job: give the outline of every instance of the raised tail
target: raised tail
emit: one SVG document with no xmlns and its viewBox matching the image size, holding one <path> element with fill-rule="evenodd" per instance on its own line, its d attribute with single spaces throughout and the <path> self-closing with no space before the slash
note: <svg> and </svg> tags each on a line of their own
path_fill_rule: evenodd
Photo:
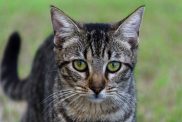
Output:
<svg viewBox="0 0 182 122">
<path fill-rule="evenodd" d="M 21 40 L 19 34 L 16 32 L 14 32 L 10 37 L 4 53 L 2 60 L 0 76 L 0 82 L 3 88 L 5 94 L 9 96 L 11 99 L 18 100 L 23 100 L 25 99 L 24 90 L 27 83 L 27 81 L 26 79 L 22 80 L 19 79 L 18 74 L 17 68 L 18 64 L 17 62 L 18 60 L 18 56 L 20 49 L 21 44 Z"/>
</svg>

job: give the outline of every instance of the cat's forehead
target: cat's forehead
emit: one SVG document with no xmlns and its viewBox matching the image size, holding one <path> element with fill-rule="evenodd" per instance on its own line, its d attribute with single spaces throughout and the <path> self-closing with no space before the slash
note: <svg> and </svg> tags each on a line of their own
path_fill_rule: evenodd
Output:
<svg viewBox="0 0 182 122">
<path fill-rule="evenodd" d="M 107 46 L 107 44 L 109 40 L 108 33 L 111 27 L 111 25 L 109 24 L 100 24 L 96 23 L 98 24 L 86 24 L 85 23 L 84 28 L 86 32 L 86 40 L 87 44 L 90 44 L 85 48 L 90 48 L 93 55 L 94 56 L 101 57 L 103 55 L 104 51 Z"/>
<path fill-rule="evenodd" d="M 113 57 L 117 58 L 126 57 L 130 56 L 131 54 L 128 44 L 120 39 L 114 37 L 112 31 L 111 33 L 112 27 L 112 25 L 108 24 L 85 24 L 84 27 L 84 31 L 85 31 L 82 36 L 78 36 L 69 39 L 62 45 L 66 47 L 64 50 L 64 51 L 68 60 L 71 57 L 78 58 L 78 57 L 82 58 L 86 58 L 88 60 L 93 60 L 91 61 L 98 59 L 101 61 L 100 63 L 104 60 L 108 60 L 108 59 Z"/>
<path fill-rule="evenodd" d="M 97 55 L 99 57 L 103 56 L 105 52 L 106 51 L 110 51 L 112 53 L 117 52 L 117 54 L 119 53 L 126 52 L 130 53 L 130 48 L 129 44 L 124 41 L 122 41 L 122 38 L 116 38 L 113 36 L 112 29 L 112 25 L 110 24 L 85 24 L 85 28 L 87 33 L 87 40 L 86 38 L 87 43 L 91 49 L 91 50 L 93 53 L 93 55 Z"/>
<path fill-rule="evenodd" d="M 110 31 L 111 25 L 107 23 L 86 23 L 88 24 L 84 24 L 84 28 L 85 28 L 87 32 L 98 31 L 107 32 L 109 29 Z"/>
</svg>

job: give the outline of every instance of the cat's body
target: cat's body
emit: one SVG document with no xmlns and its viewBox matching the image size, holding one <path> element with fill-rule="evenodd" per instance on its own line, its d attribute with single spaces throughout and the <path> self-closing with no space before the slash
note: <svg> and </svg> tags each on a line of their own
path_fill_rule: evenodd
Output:
<svg viewBox="0 0 182 122">
<path fill-rule="evenodd" d="M 137 45 L 138 32 L 143 12 L 143 8 L 138 9 L 126 19 L 114 25 L 112 24 L 78 24 L 56 8 L 54 7 L 51 8 L 53 27 L 55 34 L 49 37 L 39 49 L 35 57 L 30 75 L 24 80 L 20 81 L 17 74 L 17 57 L 20 46 L 20 37 L 16 32 L 11 36 L 7 47 L 4 54 L 4 58 L 2 63 L 1 82 L 6 94 L 13 99 L 20 100 L 25 100 L 28 104 L 27 111 L 23 117 L 21 122 L 102 122 L 136 122 L 136 97 L 135 84 L 133 72 L 136 62 Z"/>
</svg>

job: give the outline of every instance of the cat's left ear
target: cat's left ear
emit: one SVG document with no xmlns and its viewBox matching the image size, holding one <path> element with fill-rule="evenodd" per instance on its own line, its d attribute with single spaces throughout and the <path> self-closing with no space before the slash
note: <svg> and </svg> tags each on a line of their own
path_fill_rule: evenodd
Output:
<svg viewBox="0 0 182 122">
<path fill-rule="evenodd" d="M 51 16 L 52 24 L 55 36 L 54 37 L 54 44 L 57 46 L 61 46 L 64 42 L 65 41 L 69 38 L 70 38 L 76 35 L 81 32 L 81 25 L 77 23 L 77 22 L 72 19 L 62 11 L 56 7 L 55 6 L 51 6 Z"/>
<path fill-rule="evenodd" d="M 145 6 L 141 6 L 132 13 L 127 17 L 125 19 L 114 25 L 115 27 L 114 26 L 115 30 L 115 33 L 114 31 L 115 36 L 123 41 L 127 41 L 131 46 L 131 48 L 136 48 L 138 46 L 138 42 L 139 32 L 140 26 L 142 19 L 144 11 Z"/>
</svg>

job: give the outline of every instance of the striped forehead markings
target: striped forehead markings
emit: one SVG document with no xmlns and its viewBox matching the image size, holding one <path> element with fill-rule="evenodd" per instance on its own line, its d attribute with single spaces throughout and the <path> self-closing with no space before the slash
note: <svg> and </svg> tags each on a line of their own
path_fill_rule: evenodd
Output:
<svg viewBox="0 0 182 122">
<path fill-rule="evenodd" d="M 90 42 L 90 45 L 89 45 L 91 49 L 93 57 L 94 56 L 103 57 L 104 55 L 104 54 L 106 47 L 106 43 L 109 41 L 105 39 L 108 39 L 108 37 L 106 37 L 107 35 L 105 32 L 96 30 L 94 30 L 90 32 L 89 35 L 88 40 L 89 38 L 88 42 Z"/>
</svg>

